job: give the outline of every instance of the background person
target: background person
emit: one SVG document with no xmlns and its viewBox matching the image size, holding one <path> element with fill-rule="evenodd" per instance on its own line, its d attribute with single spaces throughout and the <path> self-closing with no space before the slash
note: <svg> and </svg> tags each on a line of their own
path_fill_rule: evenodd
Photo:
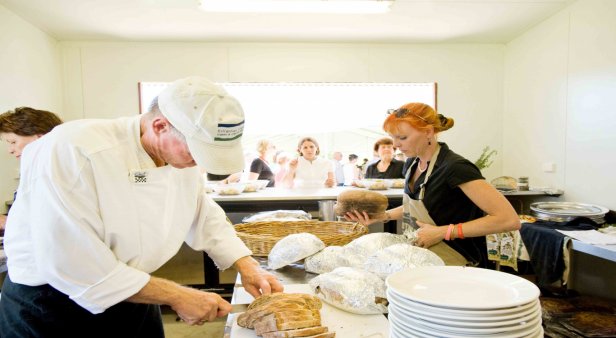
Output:
<svg viewBox="0 0 616 338">
<path fill-rule="evenodd" d="M 387 136 L 376 141 L 374 145 L 374 150 L 378 155 L 379 160 L 367 166 L 365 178 L 384 179 L 391 179 L 404 178 L 403 168 L 404 166 L 404 162 L 396 160 L 394 157 L 395 148 L 392 139 Z"/>
<path fill-rule="evenodd" d="M 277 152 L 276 159 L 277 169 L 275 175 L 275 187 L 284 187 L 284 179 L 288 172 L 288 165 L 292 156 L 288 153 L 283 151 Z"/>
<path fill-rule="evenodd" d="M 250 165 L 250 170 L 248 178 L 250 180 L 269 180 L 267 187 L 273 187 L 275 183 L 275 179 L 274 174 L 271 169 L 269 164 L 269 160 L 277 149 L 270 141 L 266 140 L 260 140 L 257 144 L 258 157 L 254 159 Z"/>
<path fill-rule="evenodd" d="M 289 161 L 289 170 L 284 179 L 285 186 L 290 188 L 293 187 L 301 188 L 310 187 L 333 187 L 335 183 L 333 168 L 331 161 L 324 159 L 318 157 L 320 150 L 316 139 L 309 137 L 305 137 L 299 141 L 297 150 L 301 157 Z"/>
<path fill-rule="evenodd" d="M 344 172 L 344 166 L 342 162 L 343 156 L 342 152 L 337 151 L 333 153 L 334 178 L 335 176 L 336 185 L 341 186 L 343 186 L 345 181 Z"/>
<path fill-rule="evenodd" d="M 251 252 L 237 236 L 222 210 L 204 191 L 198 164 L 210 173 L 239 172 L 243 166 L 241 143 L 244 115 L 239 103 L 220 86 L 199 77 L 191 77 L 173 82 L 154 100 L 147 114 L 111 120 L 81 120 L 65 123 L 28 147 L 22 158 L 20 193 L 11 211 L 5 236 L 5 249 L 8 259 L 8 276 L 4 282 L 0 304 L 0 332 L 8 337 L 81 337 L 86 332 L 95 336 L 164 337 L 159 304 L 169 305 L 188 325 L 201 324 L 227 314 L 232 306 L 217 294 L 186 287 L 150 274 L 174 256 L 184 241 L 195 250 L 205 250 L 221 270 L 234 266 L 241 275 L 243 287 L 254 296 L 282 290 L 281 284 L 250 257 Z"/>
<path fill-rule="evenodd" d="M 353 181 L 359 180 L 360 176 L 360 170 L 357 165 L 358 155 L 354 154 L 350 154 L 348 158 L 348 162 L 343 166 L 344 178 L 344 185 L 348 186 L 353 185 Z"/>
<path fill-rule="evenodd" d="M 12 110 L 10 110 L 0 115 L 0 138 L 7 143 L 8 152 L 19 160 L 25 147 L 32 142 L 38 139 L 50 131 L 56 126 L 62 123 L 62 120 L 55 114 L 51 112 L 27 107 L 19 107 Z M 0 229 L 4 229 L 7 219 L 7 215 L 0 215 Z"/>
<path fill-rule="evenodd" d="M 385 119 L 383 129 L 393 137 L 394 146 L 409 157 L 405 171 L 405 187 L 402 206 L 387 211 L 383 221 L 402 218 L 403 228 L 413 228 L 413 217 L 417 219 L 418 230 L 414 232 L 416 245 L 430 249 L 443 258 L 446 264 L 453 265 L 469 264 L 487 267 L 487 259 L 485 235 L 520 229 L 520 222 L 516 213 L 506 198 L 484 179 L 476 166 L 471 162 L 450 150 L 446 143 L 437 142 L 438 133 L 450 129 L 454 123 L 453 119 L 438 114 L 428 105 L 421 103 L 409 103 L 396 110 Z M 366 213 L 347 213 L 347 218 L 365 224 L 371 224 L 378 220 L 370 219 Z"/>
</svg>

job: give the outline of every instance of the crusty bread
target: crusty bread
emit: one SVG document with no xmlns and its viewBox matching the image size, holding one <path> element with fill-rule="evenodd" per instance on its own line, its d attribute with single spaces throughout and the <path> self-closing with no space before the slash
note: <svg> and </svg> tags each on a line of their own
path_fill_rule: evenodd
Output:
<svg viewBox="0 0 616 338">
<path fill-rule="evenodd" d="M 329 328 L 322 326 L 313 327 L 298 329 L 287 330 L 279 331 L 264 333 L 262 338 L 282 338 L 303 337 L 307 337 L 321 334 L 327 332 Z"/>
<path fill-rule="evenodd" d="M 249 305 L 247 310 L 238 316 L 237 321 L 239 326 L 252 329 L 253 327 L 257 335 L 261 336 L 267 334 L 269 338 L 304 337 L 325 338 L 334 337 L 336 333 L 328 333 L 328 327 L 321 327 L 321 319 L 320 310 L 322 306 L 321 300 L 315 296 L 307 294 L 296 294 L 274 293 L 275 294 L 265 295 L 256 299 Z"/>
<path fill-rule="evenodd" d="M 317 326 L 321 326 L 321 321 L 318 319 L 310 319 L 300 320 L 305 318 L 296 317 L 292 318 L 295 320 L 287 321 L 280 321 L 276 320 L 275 316 L 270 315 L 263 318 L 255 323 L 255 330 L 256 334 L 260 336 L 267 332 L 271 332 L 285 330 L 305 328 Z"/>
<path fill-rule="evenodd" d="M 273 293 L 268 295 L 263 295 L 254 300 L 248 307 L 249 310 L 253 308 L 263 306 L 271 302 L 274 302 L 278 300 L 283 299 L 286 301 L 293 300 L 302 300 L 311 308 L 321 309 L 322 305 L 320 299 L 314 296 L 308 294 L 296 293 Z"/>
<path fill-rule="evenodd" d="M 273 310 L 269 309 L 258 311 L 256 311 L 251 314 L 249 314 L 246 320 L 246 324 L 244 327 L 250 328 L 254 328 L 254 324 L 261 319 L 266 316 L 274 314 L 278 320 L 283 320 L 287 318 L 294 317 L 311 317 L 316 319 L 320 319 L 320 314 L 318 310 L 302 309 L 286 310 L 283 306 L 283 308 Z"/>
<path fill-rule="evenodd" d="M 346 190 L 338 195 L 335 210 L 336 215 L 343 216 L 348 212 L 355 210 L 359 212 L 366 212 L 373 219 L 378 219 L 383 217 L 388 205 L 388 198 L 382 194 L 377 192 L 365 190 Z"/>
</svg>

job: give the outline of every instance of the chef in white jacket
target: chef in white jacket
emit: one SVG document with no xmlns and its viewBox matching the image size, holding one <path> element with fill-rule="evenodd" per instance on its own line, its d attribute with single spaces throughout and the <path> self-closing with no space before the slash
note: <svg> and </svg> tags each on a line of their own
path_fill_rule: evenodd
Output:
<svg viewBox="0 0 616 338">
<path fill-rule="evenodd" d="M 22 155 L 19 194 L 8 219 L 5 237 L 5 250 L 8 257 L 8 275 L 3 286 L 0 304 L 0 337 L 99 337 L 112 335 L 126 337 L 164 337 L 159 304 L 169 305 L 187 324 L 201 324 L 227 314 L 232 307 L 218 295 L 190 288 L 150 275 L 177 253 L 183 241 L 196 250 L 205 250 L 221 270 L 234 266 L 241 274 L 243 286 L 254 296 L 282 290 L 282 286 L 274 276 L 262 270 L 227 221 L 223 210 L 203 192 L 198 164 L 208 172 L 221 174 L 241 171 L 244 165 L 241 145 L 244 117 L 241 105 L 220 86 L 199 77 L 191 77 L 174 82 L 163 91 L 144 115 L 108 120 L 79 120 L 66 123 L 28 146 Z"/>
</svg>

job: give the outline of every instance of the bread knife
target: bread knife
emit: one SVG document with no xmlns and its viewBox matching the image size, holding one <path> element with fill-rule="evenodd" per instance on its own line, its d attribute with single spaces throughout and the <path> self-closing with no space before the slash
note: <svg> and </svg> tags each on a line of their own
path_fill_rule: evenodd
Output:
<svg viewBox="0 0 616 338">
<path fill-rule="evenodd" d="M 232 308 L 233 309 L 229 312 L 232 313 L 237 313 L 246 312 L 249 305 L 250 304 L 231 304 Z"/>
</svg>

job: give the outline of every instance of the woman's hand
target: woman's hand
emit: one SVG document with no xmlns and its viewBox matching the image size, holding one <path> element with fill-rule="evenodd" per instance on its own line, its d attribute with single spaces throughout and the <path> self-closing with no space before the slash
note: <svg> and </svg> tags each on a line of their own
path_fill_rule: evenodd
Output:
<svg viewBox="0 0 616 338">
<path fill-rule="evenodd" d="M 441 227 L 437 226 L 427 223 L 416 221 L 419 228 L 416 232 L 416 236 L 415 245 L 424 248 L 428 248 L 442 241 L 444 238 L 447 227 L 445 226 Z"/>
<path fill-rule="evenodd" d="M 288 164 L 288 168 L 290 172 L 295 173 L 296 170 L 298 165 L 298 158 L 293 158 Z"/>
<path fill-rule="evenodd" d="M 353 212 L 347 212 L 345 215 L 345 219 L 349 221 L 357 222 L 359 223 L 367 226 L 374 223 L 379 221 L 379 219 L 371 219 L 367 213 L 365 211 L 360 213 L 359 211 L 355 210 L 351 211 Z"/>
</svg>

